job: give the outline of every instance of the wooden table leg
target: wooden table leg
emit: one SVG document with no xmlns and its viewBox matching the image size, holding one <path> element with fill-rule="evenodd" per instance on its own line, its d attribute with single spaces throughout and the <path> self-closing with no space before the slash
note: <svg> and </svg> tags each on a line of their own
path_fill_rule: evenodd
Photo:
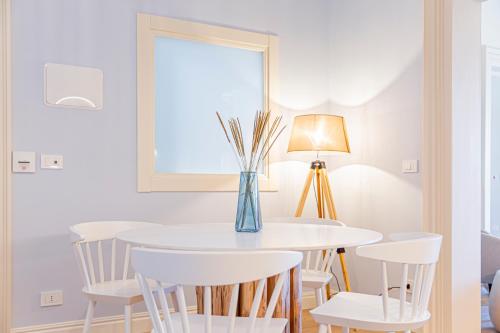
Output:
<svg viewBox="0 0 500 333">
<path fill-rule="evenodd" d="M 302 333 L 302 286 L 301 267 L 299 263 L 299 265 L 291 269 L 290 274 L 290 312 L 289 319 L 290 333 Z"/>
<path fill-rule="evenodd" d="M 233 286 L 215 286 L 211 288 L 212 292 L 212 315 L 228 315 L 232 290 Z M 197 314 L 203 314 L 203 287 L 196 287 L 197 309 Z"/>
<path fill-rule="evenodd" d="M 273 317 L 278 318 L 289 318 L 289 323 L 286 329 L 286 333 L 302 333 L 302 290 L 301 267 L 299 265 L 290 270 L 289 276 L 284 283 L 282 291 L 274 312 Z M 227 315 L 231 296 L 232 286 L 220 286 L 218 287 L 212 287 L 212 315 Z M 238 308 L 238 316 L 245 316 L 249 315 L 258 281 L 255 282 L 245 283 L 240 285 Z M 268 278 L 266 289 L 263 294 L 258 314 L 259 317 L 264 316 L 268 303 L 273 291 L 278 276 Z M 197 303 L 197 309 L 199 314 L 203 314 L 203 291 L 202 287 L 196 287 Z"/>
<path fill-rule="evenodd" d="M 197 286 L 196 289 L 197 307 L 197 313 L 199 314 L 203 314 L 203 287 Z"/>
</svg>

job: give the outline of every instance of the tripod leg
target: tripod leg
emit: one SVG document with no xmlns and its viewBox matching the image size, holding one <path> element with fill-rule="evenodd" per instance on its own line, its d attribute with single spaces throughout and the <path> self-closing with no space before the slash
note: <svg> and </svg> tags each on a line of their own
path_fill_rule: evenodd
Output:
<svg viewBox="0 0 500 333">
<path fill-rule="evenodd" d="M 323 184 L 323 188 L 325 196 L 327 209 L 328 209 L 329 217 L 332 219 L 336 219 L 336 213 L 332 195 L 331 190 L 329 185 L 329 181 L 326 169 L 321 169 L 321 173 Z"/>
<path fill-rule="evenodd" d="M 322 184 L 323 183 L 321 173 L 321 169 L 315 169 L 316 178 L 317 198 L 317 205 L 318 217 L 320 218 L 324 218 L 324 212 L 323 208 L 324 204 L 323 195 L 323 189 L 324 191 Z"/>
<path fill-rule="evenodd" d="M 333 197 L 328 176 L 326 169 L 322 169 L 323 176 L 325 187 L 326 196 L 327 202 L 330 218 L 335 219 L 337 218 Z M 347 292 L 351 291 L 350 280 L 345 258 L 345 249 L 342 248 L 337 250 L 339 257 L 340 262 L 344 281 Z"/>
<path fill-rule="evenodd" d="M 313 178 L 315 171 L 314 169 L 310 169 L 310 170 L 307 177 L 299 203 L 295 213 L 295 217 L 300 217 L 302 214 L 307 197 Z"/>
<path fill-rule="evenodd" d="M 337 214 L 334 202 L 334 199 L 331 188 L 330 183 L 326 169 L 323 169 L 324 183 L 325 183 L 326 191 L 328 194 L 329 199 L 328 201 L 331 206 L 330 208 L 329 206 L 329 211 L 331 208 L 332 213 L 330 214 L 330 218 L 335 219 L 337 218 Z"/>
<path fill-rule="evenodd" d="M 346 291 L 349 292 L 351 291 L 350 280 L 349 275 L 346 264 L 345 257 L 345 250 L 344 248 L 340 248 L 338 249 L 337 250 L 337 254 L 338 253 L 342 271 L 343 275 L 344 283 L 345 283 Z"/>
</svg>

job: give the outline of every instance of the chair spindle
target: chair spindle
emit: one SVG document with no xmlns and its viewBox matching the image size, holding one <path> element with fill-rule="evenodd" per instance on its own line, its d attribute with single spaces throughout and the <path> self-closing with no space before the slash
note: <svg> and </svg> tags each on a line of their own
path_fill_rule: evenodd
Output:
<svg viewBox="0 0 500 333">
<path fill-rule="evenodd" d="M 388 284 L 387 269 L 387 265 L 385 261 L 381 261 L 382 269 L 382 288 L 383 288 L 382 292 L 383 308 L 384 316 L 384 320 L 388 320 Z"/>
<path fill-rule="evenodd" d="M 98 255 L 98 260 L 99 272 L 100 282 L 103 283 L 105 279 L 104 274 L 104 264 L 102 246 L 102 241 L 98 241 L 97 243 Z"/>
<path fill-rule="evenodd" d="M 400 288 L 400 302 L 399 317 L 401 321 L 404 320 L 405 313 L 406 307 L 406 289 L 408 278 L 408 264 L 406 264 L 408 263 L 402 264 L 402 270 Z"/>
<path fill-rule="evenodd" d="M 114 281 L 115 280 L 116 262 L 116 239 L 114 238 L 112 239 L 111 248 L 111 273 L 110 280 Z"/>
<path fill-rule="evenodd" d="M 86 248 L 86 255 L 88 263 L 88 266 L 90 274 L 92 285 L 96 284 L 96 280 L 94 266 L 93 259 L 89 242 L 87 242 L 86 244 L 85 242 Z"/>
</svg>

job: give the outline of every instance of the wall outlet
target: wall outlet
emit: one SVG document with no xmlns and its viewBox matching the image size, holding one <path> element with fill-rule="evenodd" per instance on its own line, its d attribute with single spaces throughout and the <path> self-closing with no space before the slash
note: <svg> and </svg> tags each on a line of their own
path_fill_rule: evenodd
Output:
<svg viewBox="0 0 500 333">
<path fill-rule="evenodd" d="M 63 303 L 63 291 L 61 290 L 53 290 L 51 291 L 45 291 L 41 292 L 40 306 L 43 307 L 62 305 Z"/>
<path fill-rule="evenodd" d="M 412 293 L 414 288 L 414 281 L 412 279 L 408 279 L 407 281 L 406 290 L 407 293 Z"/>
<path fill-rule="evenodd" d="M 63 169 L 63 156 L 61 155 L 53 155 L 41 154 L 41 159 L 40 164 L 42 169 Z"/>
</svg>

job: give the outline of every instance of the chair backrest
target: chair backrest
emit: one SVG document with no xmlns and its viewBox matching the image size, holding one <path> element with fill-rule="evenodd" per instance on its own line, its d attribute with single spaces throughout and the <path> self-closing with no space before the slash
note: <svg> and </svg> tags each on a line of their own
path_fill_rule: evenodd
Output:
<svg viewBox="0 0 500 333">
<path fill-rule="evenodd" d="M 399 307 L 399 321 L 406 321 L 414 320 L 424 315 L 427 310 L 433 283 L 436 263 L 438 261 L 442 239 L 442 235 L 427 233 L 400 233 L 389 236 L 395 241 L 357 247 L 356 253 L 360 256 L 381 261 L 382 273 L 382 297 L 384 316 L 385 320 L 389 320 L 388 297 L 388 280 L 387 263 L 392 263 L 401 264 L 402 271 L 399 288 L 400 288 Z M 407 302 L 406 295 L 410 265 L 414 272 L 414 284 L 410 303 Z"/>
<path fill-rule="evenodd" d="M 159 250 L 140 248 L 132 248 L 131 261 L 143 293 L 144 299 L 156 333 L 174 333 L 174 328 L 166 295 L 161 287 L 163 283 L 176 284 L 176 296 L 182 323 L 183 333 L 190 333 L 190 327 L 183 286 L 203 286 L 203 301 L 205 325 L 205 333 L 212 333 L 211 296 L 211 286 L 232 285 L 228 325 L 228 333 L 234 332 L 239 290 L 239 284 L 259 280 L 249 315 L 248 333 L 254 333 L 259 306 L 261 302 L 267 277 L 279 275 L 266 310 L 264 332 L 271 319 L 273 314 L 288 271 L 299 264 L 302 259 L 302 254 L 298 252 L 275 251 L 229 252 L 202 252 Z M 153 291 L 157 292 L 163 315 L 161 321 L 160 312 L 153 295 Z M 154 287 L 149 284 L 146 279 L 155 280 Z"/>
<path fill-rule="evenodd" d="M 117 244 L 116 235 L 121 232 L 141 228 L 157 226 L 157 224 L 146 222 L 122 221 L 96 221 L 77 224 L 70 227 L 70 235 L 75 253 L 85 285 L 89 288 L 99 282 L 112 281 L 118 278 L 126 280 L 129 273 L 130 252 L 131 244 L 125 244 L 123 257 L 117 256 Z M 103 251 L 104 246 L 110 246 L 109 262 L 106 266 L 110 268 L 107 278 L 105 272 L 105 263 Z"/>
<path fill-rule="evenodd" d="M 303 269 L 307 271 L 314 271 L 329 272 L 336 254 L 336 248 L 329 249 L 312 251 L 304 251 L 306 258 L 303 264 Z M 339 221 L 325 218 L 303 217 L 277 217 L 273 218 L 265 219 L 264 223 L 294 223 L 309 224 L 330 225 L 342 227 L 345 227 L 345 224 Z"/>
</svg>

